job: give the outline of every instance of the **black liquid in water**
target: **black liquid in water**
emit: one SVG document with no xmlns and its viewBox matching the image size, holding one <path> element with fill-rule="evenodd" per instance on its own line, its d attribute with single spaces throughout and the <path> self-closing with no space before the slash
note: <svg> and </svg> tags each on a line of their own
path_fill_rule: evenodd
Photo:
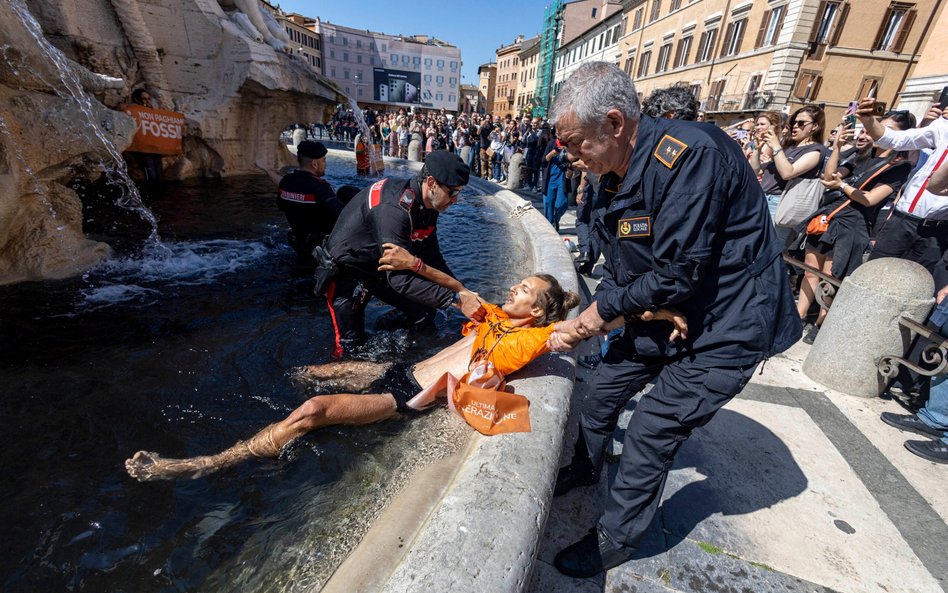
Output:
<svg viewBox="0 0 948 593">
<path fill-rule="evenodd" d="M 322 583 L 344 553 L 321 544 L 358 523 L 364 508 L 376 508 L 388 493 L 381 485 L 417 451 L 399 451 L 399 435 L 410 430 L 423 437 L 431 415 L 361 427 L 323 428 L 290 447 L 279 460 L 250 462 L 198 480 L 139 483 L 127 476 L 122 462 L 140 448 L 175 458 L 217 452 L 286 415 L 307 398 L 285 376 L 292 367 L 326 361 L 333 337 L 324 302 L 311 295 L 311 278 L 286 243 L 286 221 L 274 204 L 275 186 L 265 177 L 164 184 L 146 194 L 145 200 L 158 218 L 164 245 L 140 247 L 148 229 L 135 228 L 135 217 L 85 196 L 86 229 L 117 248 L 111 260 L 80 278 L 0 287 L 0 386 L 0 425 L 3 435 L 0 581 L 3 592 L 68 591 L 296 591 Z M 489 207 L 469 188 L 441 219 L 438 233 L 446 259 L 463 282 L 496 303 L 529 260 L 510 235 L 506 214 Z M 371 340 L 376 360 L 419 360 L 457 339 L 460 315 L 440 316 L 438 334 L 417 345 L 402 331 L 380 331 Z M 354 161 L 331 158 L 328 176 L 336 188 L 346 183 L 364 187 L 372 180 L 354 176 Z M 369 308 L 367 328 L 393 311 L 374 300 Z M 388 170 L 390 176 L 409 177 L 409 170 Z"/>
</svg>

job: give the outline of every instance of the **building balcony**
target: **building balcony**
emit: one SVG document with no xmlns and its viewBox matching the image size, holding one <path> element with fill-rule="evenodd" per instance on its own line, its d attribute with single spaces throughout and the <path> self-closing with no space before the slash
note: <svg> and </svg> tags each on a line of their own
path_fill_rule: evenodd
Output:
<svg viewBox="0 0 948 593">
<path fill-rule="evenodd" d="M 728 95 L 722 95 L 719 97 L 712 96 L 701 102 L 701 110 L 711 113 L 736 113 L 752 111 L 763 111 L 771 108 L 773 100 L 773 91 L 752 91 L 747 93 Z"/>
</svg>

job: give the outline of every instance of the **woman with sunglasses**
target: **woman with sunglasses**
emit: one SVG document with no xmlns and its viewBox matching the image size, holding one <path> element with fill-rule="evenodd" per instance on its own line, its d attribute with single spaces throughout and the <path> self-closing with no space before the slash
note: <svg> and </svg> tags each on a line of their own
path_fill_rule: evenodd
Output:
<svg viewBox="0 0 948 593">
<path fill-rule="evenodd" d="M 788 182 L 794 178 L 818 179 L 826 153 L 826 149 L 823 143 L 825 116 L 823 110 L 817 106 L 807 105 L 794 112 L 789 119 L 789 133 L 782 138 L 774 126 L 762 134 L 764 144 L 772 154 L 771 162 L 761 163 L 759 151 L 752 153 L 750 161 L 752 167 L 761 179 L 762 188 L 767 196 L 771 207 L 771 213 L 775 211 L 777 204 L 782 197 Z M 791 228 L 778 227 L 778 235 L 787 243 L 793 239 Z"/>
<path fill-rule="evenodd" d="M 907 180 L 913 165 L 900 152 L 873 148 L 872 139 L 863 128 L 856 137 L 855 150 L 845 153 L 840 148 L 851 134 L 841 126 L 838 130 L 832 152 L 824 170 L 822 184 L 826 189 L 823 205 L 813 217 L 827 217 L 828 225 L 823 233 L 808 232 L 805 244 L 805 264 L 841 280 L 861 265 L 880 206 L 897 193 Z M 797 306 L 799 317 L 805 319 L 814 300 L 819 277 L 806 271 L 800 290 Z M 890 130 L 905 130 L 915 127 L 915 117 L 906 112 L 891 112 L 882 117 L 881 124 Z M 803 342 L 812 343 L 826 315 L 826 310 L 821 308 L 814 324 L 804 335 Z"/>
</svg>

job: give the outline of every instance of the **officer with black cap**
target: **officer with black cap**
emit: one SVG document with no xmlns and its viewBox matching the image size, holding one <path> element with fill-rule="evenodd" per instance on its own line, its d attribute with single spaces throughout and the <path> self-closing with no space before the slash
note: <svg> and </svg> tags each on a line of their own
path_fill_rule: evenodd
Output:
<svg viewBox="0 0 948 593">
<path fill-rule="evenodd" d="M 553 351 L 569 350 L 583 339 L 624 326 L 622 335 L 613 340 L 594 378 L 594 384 L 582 406 L 579 437 L 572 462 L 560 470 L 554 495 L 598 482 L 605 451 L 623 407 L 649 384 L 653 387 L 639 398 L 625 432 L 623 448 L 601 518 L 585 537 L 557 554 L 553 563 L 560 572 L 580 579 L 594 575 L 632 559 L 660 504 L 666 477 L 681 444 L 745 386 L 759 362 L 792 346 L 800 337 L 802 328 L 790 290 L 782 254 L 760 185 L 737 144 L 716 127 L 685 121 L 641 116 L 635 87 L 628 75 L 610 63 L 590 62 L 574 71 L 557 95 L 552 117 L 569 154 L 600 176 L 599 198 L 605 209 L 593 227 L 606 259 L 605 272 L 592 304 L 575 319 L 559 323 L 548 344 Z M 671 318 L 660 316 L 672 308 L 677 311 Z"/>
<path fill-rule="evenodd" d="M 335 333 L 334 358 L 339 358 L 365 340 L 364 309 L 371 295 L 405 313 L 413 329 L 420 329 L 432 323 L 437 309 L 454 305 L 470 318 L 482 307 L 474 293 L 458 293 L 430 281 L 409 270 L 378 272 L 384 244 L 391 243 L 407 250 L 419 258 L 420 265 L 431 266 L 453 277 L 440 251 L 436 229 L 438 215 L 457 202 L 458 195 L 469 179 L 469 168 L 455 154 L 445 151 L 434 151 L 426 156 L 425 163 L 419 175 L 410 179 L 382 179 L 359 193 L 346 205 L 326 244 L 327 266 L 336 268 L 332 280 L 326 279 L 320 266 L 317 270 L 317 291 L 324 286 Z"/>
<path fill-rule="evenodd" d="M 278 190 L 277 205 L 286 215 L 290 227 L 289 242 L 301 258 L 309 259 L 315 246 L 322 244 L 323 240 L 332 230 L 338 217 L 344 206 L 336 197 L 331 184 L 323 178 L 326 170 L 326 161 L 327 149 L 322 143 L 313 141 L 302 141 L 297 147 L 298 168 L 281 179 Z"/>
</svg>

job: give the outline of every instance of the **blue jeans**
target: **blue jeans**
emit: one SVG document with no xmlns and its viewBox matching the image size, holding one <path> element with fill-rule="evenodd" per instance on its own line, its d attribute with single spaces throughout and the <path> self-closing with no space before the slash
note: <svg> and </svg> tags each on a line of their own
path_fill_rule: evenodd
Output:
<svg viewBox="0 0 948 593">
<path fill-rule="evenodd" d="M 547 219 L 554 227 L 558 229 L 558 224 L 561 218 L 566 211 L 568 203 L 564 177 L 552 173 L 544 200 L 544 214 Z"/>
<path fill-rule="evenodd" d="M 925 406 L 917 414 L 918 418 L 927 425 L 938 430 L 946 431 L 941 440 L 948 445 L 948 376 L 940 375 L 932 378 L 929 396 Z M 939 333 L 943 336 L 948 336 L 948 322 L 942 325 Z"/>
<path fill-rule="evenodd" d="M 500 180 L 502 176 L 502 165 L 503 155 L 502 150 L 497 150 L 494 154 L 492 158 L 492 177 L 495 179 Z"/>
</svg>

